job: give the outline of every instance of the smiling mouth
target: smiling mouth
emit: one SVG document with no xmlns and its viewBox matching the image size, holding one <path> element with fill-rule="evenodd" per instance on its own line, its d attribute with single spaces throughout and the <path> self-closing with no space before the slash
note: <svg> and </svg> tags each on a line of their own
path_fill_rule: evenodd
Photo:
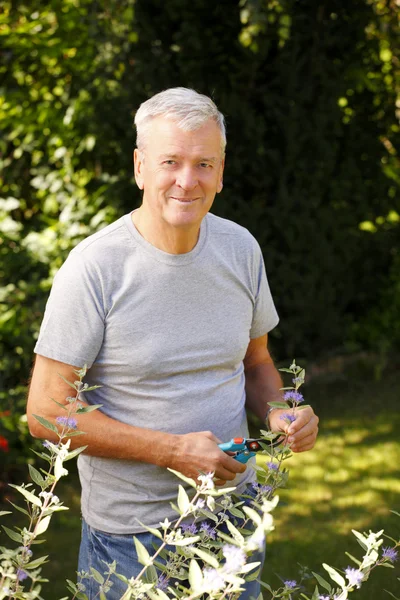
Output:
<svg viewBox="0 0 400 600">
<path fill-rule="evenodd" d="M 193 198 L 187 198 L 175 197 L 171 197 L 172 199 L 177 201 L 181 203 L 188 204 L 195 202 L 195 201 L 199 199 L 197 197 Z"/>
</svg>

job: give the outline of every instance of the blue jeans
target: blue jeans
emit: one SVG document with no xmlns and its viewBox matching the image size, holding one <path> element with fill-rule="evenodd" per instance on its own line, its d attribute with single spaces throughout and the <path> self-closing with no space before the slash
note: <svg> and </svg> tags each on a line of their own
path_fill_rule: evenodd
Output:
<svg viewBox="0 0 400 600">
<path fill-rule="evenodd" d="M 105 533 L 89 526 L 83 518 L 82 523 L 82 536 L 79 557 L 78 571 L 90 572 L 90 567 L 95 569 L 102 574 L 108 569 L 106 565 L 116 561 L 117 565 L 117 572 L 129 578 L 137 576 L 144 567 L 138 561 L 132 534 L 125 535 Z M 107 600 L 120 600 L 127 588 L 126 584 L 116 577 L 112 575 L 110 579 L 113 583 L 110 591 L 106 593 Z M 149 532 L 142 532 L 134 536 L 144 545 L 151 556 L 155 554 L 154 542 L 158 548 L 162 541 Z M 257 599 L 260 593 L 260 583 L 255 580 L 246 583 L 245 590 L 240 596 L 241 600 Z M 85 592 L 90 600 L 99 597 L 99 585 L 93 577 L 82 581 L 85 586 Z M 265 557 L 265 545 L 262 550 L 252 553 L 251 562 L 259 561 L 263 565 Z M 230 534 L 223 524 L 217 528 L 225 533 Z M 245 492 L 254 497 L 254 491 L 248 488 Z M 174 545 L 167 548 L 174 551 Z M 251 500 L 247 500 L 245 504 L 251 504 Z"/>
</svg>

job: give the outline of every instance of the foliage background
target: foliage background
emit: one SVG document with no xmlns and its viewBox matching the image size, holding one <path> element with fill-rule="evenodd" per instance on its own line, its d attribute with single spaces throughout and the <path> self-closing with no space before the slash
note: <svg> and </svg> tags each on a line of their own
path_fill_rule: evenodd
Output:
<svg viewBox="0 0 400 600">
<path fill-rule="evenodd" d="M 214 212 L 248 227 L 261 244 L 275 301 L 282 320 L 271 336 L 274 353 L 279 359 L 328 360 L 367 351 L 374 353 L 375 377 L 379 377 L 400 348 L 400 203 L 399 199 L 400 165 L 398 151 L 400 136 L 400 9 L 398 0 L 353 0 L 347 4 L 336 0 L 193 0 L 189 3 L 182 0 L 45 0 L 38 5 L 16 0 L 3 0 L 0 16 L 0 451 L 0 482 L 11 478 L 18 463 L 24 462 L 30 443 L 22 417 L 34 345 L 53 276 L 75 243 L 140 204 L 140 196 L 132 178 L 133 118 L 139 104 L 153 94 L 170 86 L 183 85 L 212 96 L 227 119 L 228 135 L 227 162 L 223 193 L 215 199 Z"/>
</svg>

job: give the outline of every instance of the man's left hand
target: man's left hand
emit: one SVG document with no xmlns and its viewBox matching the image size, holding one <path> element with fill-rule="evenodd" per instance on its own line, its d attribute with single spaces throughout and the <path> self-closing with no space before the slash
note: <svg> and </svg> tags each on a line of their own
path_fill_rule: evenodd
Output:
<svg viewBox="0 0 400 600">
<path fill-rule="evenodd" d="M 286 409 L 276 409 L 271 412 L 269 416 L 269 421 L 270 427 L 273 432 L 277 432 L 281 431 L 287 434 L 287 442 L 293 452 L 297 453 L 309 450 L 313 448 L 315 444 L 318 432 L 318 425 L 319 419 L 311 407 L 303 407 L 305 408 Z M 293 414 L 297 418 L 291 423 L 287 423 L 283 416 L 286 414 Z"/>
</svg>

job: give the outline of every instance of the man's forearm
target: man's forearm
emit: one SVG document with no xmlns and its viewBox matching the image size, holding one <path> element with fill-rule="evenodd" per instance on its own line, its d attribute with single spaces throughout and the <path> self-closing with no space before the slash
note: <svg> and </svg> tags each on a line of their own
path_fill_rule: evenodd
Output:
<svg viewBox="0 0 400 600">
<path fill-rule="evenodd" d="M 245 370 L 246 406 L 257 416 L 264 422 L 269 405 L 269 402 L 282 400 L 282 394 L 281 389 L 283 385 L 281 377 L 273 362 L 268 362 L 255 365 Z"/>
<path fill-rule="evenodd" d="M 94 413 L 70 414 L 76 422 L 78 430 L 84 432 L 84 435 L 71 437 L 71 449 L 84 445 L 88 446 L 85 453 L 95 456 L 148 462 L 161 466 L 169 466 L 170 457 L 174 452 L 174 447 L 177 443 L 177 436 L 167 433 L 129 425 L 109 417 L 97 409 Z M 31 432 L 34 437 L 45 439 L 58 443 L 58 436 L 53 432 L 47 429 L 36 420 L 33 415 L 28 413 L 28 420 Z M 54 424 L 58 416 L 68 415 L 54 403 L 54 407 L 48 403 L 46 407 L 46 414 L 39 414 Z M 86 405 L 81 400 L 80 405 Z"/>
</svg>

